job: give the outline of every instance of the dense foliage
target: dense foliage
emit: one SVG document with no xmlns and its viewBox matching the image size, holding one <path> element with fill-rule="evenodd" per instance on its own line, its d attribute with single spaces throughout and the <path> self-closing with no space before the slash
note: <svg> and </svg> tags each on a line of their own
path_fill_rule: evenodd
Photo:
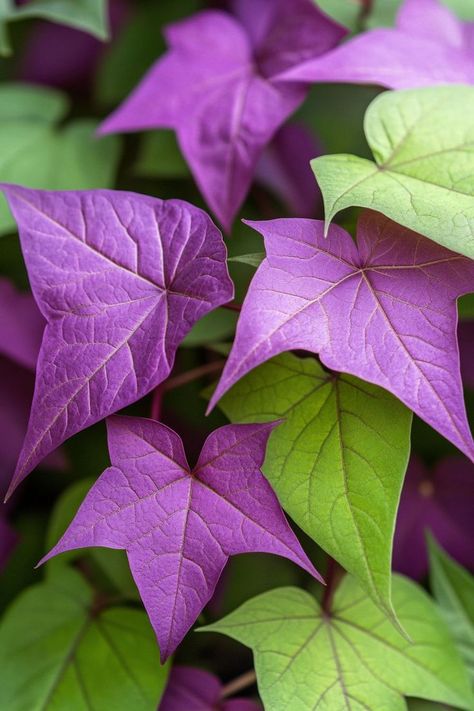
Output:
<svg viewBox="0 0 474 711">
<path fill-rule="evenodd" d="M 257 711 L 474 709 L 474 441 L 470 430 L 474 401 L 474 3 L 467 0 L 0 0 L 0 486 L 6 502 L 0 514 L 0 709 L 7 711 Z"/>
</svg>

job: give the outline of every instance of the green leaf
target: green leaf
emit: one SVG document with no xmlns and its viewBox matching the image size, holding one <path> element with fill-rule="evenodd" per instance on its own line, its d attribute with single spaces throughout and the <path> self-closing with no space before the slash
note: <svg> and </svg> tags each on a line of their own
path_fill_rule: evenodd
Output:
<svg viewBox="0 0 474 711">
<path fill-rule="evenodd" d="M 144 612 L 123 607 L 116 607 L 99 611 L 91 589 L 76 571 L 62 566 L 50 580 L 27 589 L 9 608 L 0 626 L 0 665 L 2 682 L 0 686 L 0 708 L 10 711 L 85 711 L 90 708 L 96 711 L 155 711 L 166 682 L 167 667 L 160 667 L 158 649 L 155 637 Z"/>
<path fill-rule="evenodd" d="M 355 31 L 358 26 L 358 22 L 361 12 L 362 7 L 359 0 L 315 0 L 317 6 L 329 16 L 350 30 Z"/>
<path fill-rule="evenodd" d="M 382 26 L 394 26 L 398 10 L 401 5 L 403 0 L 374 0 L 367 24 L 368 28 L 374 28 Z M 474 5 L 471 0 L 441 0 L 441 2 L 460 18 L 465 21 L 470 21 L 474 20 Z"/>
<path fill-rule="evenodd" d="M 284 422 L 274 432 L 269 442 L 263 471 L 274 489 L 282 506 L 302 529 L 359 580 L 365 589 L 388 614 L 393 616 L 390 597 L 392 538 L 400 493 L 409 456 L 411 412 L 385 390 L 348 375 L 327 373 L 314 358 L 299 358 L 286 352 L 258 367 L 240 381 L 220 401 L 219 405 L 232 422 L 261 422 L 283 418 Z"/>
<path fill-rule="evenodd" d="M 232 336 L 235 330 L 238 314 L 229 310 L 219 309 L 208 314 L 198 321 L 193 327 L 180 346 L 190 348 L 219 342 Z"/>
<path fill-rule="evenodd" d="M 30 187 L 55 190 L 104 188 L 112 187 L 118 162 L 121 142 L 118 136 L 109 136 L 101 139 L 95 137 L 96 122 L 88 119 L 76 120 L 61 128 L 56 125 L 65 116 L 67 103 L 62 94 L 41 88 L 10 84 L 0 86 L 0 181 L 20 184 Z M 0 195 L 0 235 L 16 230 L 15 224 L 3 195 Z"/>
<path fill-rule="evenodd" d="M 121 550 L 116 550 L 97 547 L 89 549 L 76 549 L 58 557 L 54 557 L 46 563 L 47 576 L 54 575 L 57 569 L 62 567 L 81 557 L 88 556 L 101 570 L 117 591 L 129 599 L 134 600 L 140 600 L 138 590 L 131 574 L 125 552 Z M 71 522 L 79 507 L 95 480 L 87 478 L 74 483 L 63 492 L 56 503 L 50 519 L 46 539 L 46 549 L 43 554 L 49 551 L 62 536 Z"/>
<path fill-rule="evenodd" d="M 134 171 L 139 177 L 150 178 L 174 179 L 187 178 L 190 176 L 189 170 L 179 148 L 174 132 L 170 130 L 160 130 L 151 132 L 144 133 L 141 139 L 140 147 L 138 156 Z"/>
<path fill-rule="evenodd" d="M 259 252 L 257 253 L 245 254 L 229 257 L 228 261 L 231 262 L 241 263 L 257 268 L 265 258 L 265 252 Z"/>
<path fill-rule="evenodd" d="M 27 5 L 17 6 L 10 0 L 0 0 L 0 54 L 7 55 L 11 53 L 6 27 L 6 23 L 32 18 L 40 18 L 75 28 L 86 32 L 102 40 L 107 40 L 109 36 L 107 13 L 107 0 L 31 0 Z"/>
<path fill-rule="evenodd" d="M 364 595 L 353 578 L 346 576 L 336 593 L 332 610 L 327 614 L 308 593 L 296 588 L 280 588 L 254 598 L 223 619 L 202 629 L 226 634 L 253 649 L 260 695 L 267 711 L 309 711 L 317 708 L 323 711 L 402 711 L 407 708 L 403 696 L 412 696 L 451 704 L 462 709 L 473 709 L 473 700 L 467 676 L 449 634 L 433 603 L 423 590 L 407 579 L 395 576 L 393 588 L 395 605 L 400 621 L 411 637 L 411 642 L 400 635 L 369 598 Z"/>
<path fill-rule="evenodd" d="M 459 651 L 469 671 L 471 679 L 474 685 L 474 578 L 445 552 L 437 544 L 433 537 L 429 536 L 428 543 L 430 562 L 430 580 L 432 592 L 439 605 L 442 614 L 450 630 Z"/>
<path fill-rule="evenodd" d="M 365 133 L 375 158 L 375 162 L 345 154 L 323 156 L 312 161 L 312 166 L 324 198 L 327 226 L 339 211 L 352 206 L 367 207 L 378 211 L 402 225 L 424 235 L 446 247 L 469 257 L 474 257 L 474 104 L 474 87 L 457 85 L 384 92 L 370 104 L 365 116 Z"/>
</svg>

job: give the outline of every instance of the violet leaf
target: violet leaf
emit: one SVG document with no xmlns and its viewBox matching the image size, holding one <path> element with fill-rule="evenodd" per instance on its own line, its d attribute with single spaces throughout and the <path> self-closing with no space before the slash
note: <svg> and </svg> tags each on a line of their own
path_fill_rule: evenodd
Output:
<svg viewBox="0 0 474 711">
<path fill-rule="evenodd" d="M 466 672 L 449 632 L 432 601 L 424 591 L 409 580 L 395 575 L 393 585 L 395 607 L 401 623 L 410 636 L 410 641 L 399 634 L 370 599 L 365 596 L 352 577 L 346 576 L 337 590 L 330 610 L 324 611 L 314 598 L 305 591 L 293 587 L 275 589 L 252 599 L 221 620 L 201 629 L 205 631 L 221 632 L 253 649 L 260 695 L 266 708 L 272 711 L 311 711 L 316 708 L 335 710 L 406 711 L 405 696 L 413 696 L 447 703 L 468 711 L 473 708 L 473 698 Z"/>
<path fill-rule="evenodd" d="M 232 422 L 262 422 L 282 418 L 283 422 L 275 431 L 269 443 L 263 471 L 275 491 L 282 506 L 299 526 L 353 575 L 378 604 L 393 618 L 391 599 L 391 555 L 394 524 L 410 447 L 411 414 L 398 400 L 384 390 L 349 376 L 325 371 L 313 357 L 300 358 L 286 352 L 260 366 L 242 379 L 218 404 Z"/>
<path fill-rule="evenodd" d="M 321 57 L 312 59 L 303 64 L 286 71 L 282 78 L 289 81 L 376 84 L 395 89 L 400 89 L 454 83 L 474 84 L 474 23 L 464 23 L 438 0 L 406 0 L 398 12 L 396 29 L 374 29 L 360 35 Z M 385 6 L 388 0 L 382 0 Z"/>
<path fill-rule="evenodd" d="M 319 579 L 319 575 L 306 556 L 286 520 L 275 495 L 260 470 L 264 457 L 267 440 L 275 424 L 229 425 L 214 431 L 205 442 L 196 466 L 192 469 L 188 466 L 180 437 L 164 425 L 153 420 L 117 416 L 108 420 L 109 448 L 112 466 L 101 475 L 89 492 L 65 534 L 44 560 L 64 551 L 93 546 L 126 549 L 132 573 L 157 636 L 163 661 L 172 654 L 211 597 L 229 556 L 246 552 L 269 552 L 288 558 Z"/>
<path fill-rule="evenodd" d="M 394 541 L 393 568 L 399 572 L 418 580 L 422 580 L 428 572 L 428 554 L 425 537 L 426 531 L 430 531 L 448 553 L 464 566 L 474 568 L 474 552 L 472 544 L 474 537 L 474 519 L 472 515 L 474 508 L 474 490 L 472 484 L 474 477 L 474 465 L 462 456 L 449 456 L 439 462 L 433 469 L 429 469 L 417 458 L 411 459 L 407 472 L 400 502 Z"/>
<path fill-rule="evenodd" d="M 307 94 L 307 87 L 300 83 L 281 83 L 275 79 L 283 70 L 297 65 L 311 57 L 317 57 L 335 46 L 345 33 L 344 29 L 327 17 L 309 0 L 292 0 L 290 6 L 286 0 L 238 0 L 233 3 L 235 16 L 216 10 L 203 11 L 167 28 L 166 37 L 170 49 L 151 69 L 130 96 L 101 126 L 102 133 L 172 128 L 176 131 L 180 147 L 207 202 L 227 231 L 247 193 L 260 155 L 277 130 L 302 102 Z"/>
<path fill-rule="evenodd" d="M 474 99 L 474 87 L 462 86 L 446 86 L 396 92 L 386 92 L 372 102 L 365 115 L 365 132 L 376 162 L 349 155 L 328 155 L 312 160 L 312 166 L 323 195 L 327 225 L 340 210 L 353 206 L 367 207 L 378 211 L 402 225 L 418 232 L 446 247 L 469 257 L 474 258 Z"/>
<path fill-rule="evenodd" d="M 222 685 L 217 677 L 210 673 L 201 669 L 185 666 L 174 666 L 170 673 L 167 686 L 162 698 L 158 711 L 207 711 L 261 711 L 261 705 L 249 699 L 238 698 L 226 699 L 221 699 Z"/>
<path fill-rule="evenodd" d="M 456 298 L 473 289 L 474 262 L 450 251 L 394 223 L 377 213 L 366 211 L 359 220 L 357 246 L 346 231 L 333 225 L 326 240 L 323 222 L 313 220 L 283 219 L 249 223 L 264 236 L 267 257 L 256 272 L 243 305 L 232 350 L 213 398 L 211 406 L 233 385 L 248 372 L 271 357 L 290 350 L 300 349 L 319 354 L 322 363 L 332 370 L 351 374 L 388 390 L 473 460 L 474 444 L 465 413 L 456 334 Z"/>
<path fill-rule="evenodd" d="M 179 200 L 165 201 L 132 193 L 107 191 L 47 192 L 3 185 L 18 224 L 23 251 L 34 295 L 47 323 L 38 363 L 35 393 L 28 430 L 12 484 L 11 490 L 50 452 L 72 435 L 144 396 L 167 377 L 172 367 L 177 347 L 197 320 L 213 309 L 232 298 L 233 288 L 227 272 L 225 247 L 220 233 L 203 211 Z"/>
<path fill-rule="evenodd" d="M 62 92 L 37 86 L 9 83 L 0 85 L 0 182 L 16 183 L 35 188 L 64 190 L 112 187 L 118 163 L 121 143 L 115 136 L 98 139 L 93 135 L 97 122 L 87 119 L 77 119 L 59 127 L 59 122 L 63 120 L 68 110 L 68 99 Z M 15 224 L 4 197 L 0 194 L 0 236 L 15 230 Z"/>
<path fill-rule="evenodd" d="M 59 709 L 113 709 L 117 711 L 150 711 L 156 708 L 166 683 L 168 667 L 160 667 L 158 651 L 153 633 L 144 612 L 122 606 L 105 609 L 97 606 L 93 591 L 80 575 L 71 568 L 63 567 L 46 581 L 29 588 L 18 597 L 7 611 L 0 625 L 0 662 L 2 670 L 2 683 L 0 687 L 0 707 L 9 711 L 55 711 Z"/>
</svg>

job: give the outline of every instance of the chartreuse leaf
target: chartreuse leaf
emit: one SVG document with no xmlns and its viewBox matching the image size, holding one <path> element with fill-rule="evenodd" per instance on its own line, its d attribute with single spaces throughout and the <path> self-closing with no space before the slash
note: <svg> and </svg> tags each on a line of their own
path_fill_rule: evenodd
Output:
<svg viewBox="0 0 474 711">
<path fill-rule="evenodd" d="M 155 711 L 166 682 L 167 667 L 159 667 L 159 652 L 154 635 L 144 612 L 123 607 L 110 608 L 101 611 L 95 602 L 93 592 L 80 575 L 72 569 L 63 566 L 50 579 L 26 590 L 9 608 L 0 626 L 0 664 L 2 682 L 0 686 L 0 708 L 10 711 L 57 711 L 64 709 L 81 711 L 92 708 L 97 711 Z"/>
<path fill-rule="evenodd" d="M 328 155 L 312 160 L 312 166 L 323 194 L 327 226 L 338 212 L 351 206 L 369 207 L 382 213 L 400 224 L 428 237 L 446 247 L 472 258 L 474 252 L 474 87 L 453 85 L 383 93 L 371 103 L 365 115 L 365 133 L 376 162 L 349 155 Z"/>
<path fill-rule="evenodd" d="M 6 28 L 6 23 L 32 18 L 42 18 L 87 32 L 102 40 L 108 39 L 107 0 L 30 0 L 27 4 L 19 6 L 12 0 L 0 0 L 0 54 L 8 55 L 11 51 Z"/>
<path fill-rule="evenodd" d="M 362 586 L 383 609 L 392 615 L 390 588 L 391 549 L 396 513 L 410 448 L 411 412 L 385 390 L 350 376 L 326 372 L 314 358 L 299 358 L 286 352 L 256 368 L 235 385 L 218 404 L 233 422 L 263 422 L 283 418 L 283 422 L 274 432 L 269 442 L 263 471 L 274 489 L 282 506 L 302 529 L 358 579 Z"/>
<path fill-rule="evenodd" d="M 395 22 L 397 13 L 399 9 L 403 4 L 403 0 L 374 0 L 368 19 L 367 25 L 371 28 L 382 26 L 392 26 Z M 471 0 L 437 0 L 443 5 L 454 12 L 461 20 L 468 21 L 474 20 L 474 5 Z"/>
<path fill-rule="evenodd" d="M 429 541 L 430 575 L 431 589 L 454 639 L 461 655 L 469 671 L 472 680 L 474 683 L 474 578 L 437 545 L 434 539 L 430 535 Z"/>
<path fill-rule="evenodd" d="M 413 696 L 446 703 L 468 710 L 473 708 L 473 699 L 467 675 L 447 629 L 434 605 L 425 592 L 407 579 L 395 576 L 393 586 L 394 603 L 401 623 L 410 635 L 411 641 L 401 636 L 369 598 L 364 595 L 354 579 L 347 575 L 336 592 L 331 612 L 325 613 L 310 594 L 294 587 L 276 589 L 252 599 L 223 619 L 202 629 L 223 633 L 253 648 L 259 689 L 266 711 L 309 711 L 317 708 L 323 711 L 402 711 L 407 708 L 404 696 Z"/>
<path fill-rule="evenodd" d="M 51 89 L 15 84 L 6 84 L 0 87 L 0 181 L 17 183 L 32 187 L 47 189 L 88 189 L 112 186 L 119 157 L 120 139 L 116 137 L 95 138 L 96 121 L 87 119 L 76 120 L 58 129 L 57 123 L 65 117 L 69 103 L 64 95 Z M 0 194 L 0 235 L 13 231 L 15 224 L 4 197 Z"/>
</svg>

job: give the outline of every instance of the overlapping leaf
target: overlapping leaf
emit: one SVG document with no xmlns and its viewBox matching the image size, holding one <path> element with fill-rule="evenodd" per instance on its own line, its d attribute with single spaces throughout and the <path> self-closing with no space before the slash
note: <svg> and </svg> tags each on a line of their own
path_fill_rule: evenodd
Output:
<svg viewBox="0 0 474 711">
<path fill-rule="evenodd" d="M 12 485 L 12 489 L 51 451 L 70 436 L 145 395 L 167 377 L 172 367 L 177 347 L 196 321 L 217 306 L 231 299 L 233 291 L 225 263 L 226 251 L 220 233 L 203 211 L 179 200 L 164 201 L 132 193 L 107 191 L 51 192 L 29 190 L 13 186 L 3 186 L 18 223 L 24 256 L 35 298 L 48 323 L 46 328 L 38 363 L 35 393 L 28 431 Z"/>
<path fill-rule="evenodd" d="M 454 646 L 448 630 L 427 594 L 408 580 L 398 577 L 394 578 L 394 602 L 399 619 L 410 636 L 411 642 L 404 638 L 392 627 L 382 612 L 365 596 L 352 578 L 347 576 L 337 590 L 331 611 L 325 613 L 309 594 L 296 588 L 280 588 L 254 598 L 220 621 L 203 629 L 226 634 L 252 648 L 254 652 L 259 691 L 267 711 L 311 711 L 316 708 L 332 711 L 403 711 L 407 708 L 404 696 L 419 697 L 447 703 L 468 711 L 473 708 L 473 698 L 465 670 Z"/>
<path fill-rule="evenodd" d="M 68 103 L 65 95 L 54 90 L 19 84 L 3 84 L 0 88 L 0 182 L 17 183 L 35 188 L 50 189 L 86 189 L 112 187 L 119 157 L 120 142 L 116 136 L 98 140 L 94 135 L 97 122 L 86 119 L 78 119 L 58 129 L 57 124 L 64 119 L 68 109 Z M 0 194 L 0 235 L 14 231 L 15 224 L 4 197 Z"/>
<path fill-rule="evenodd" d="M 443 551 L 436 543 L 434 539 L 430 537 L 429 544 L 430 566 L 430 580 L 432 591 L 459 650 L 469 670 L 471 681 L 474 682 L 474 578 Z"/>
<path fill-rule="evenodd" d="M 207 202 L 225 227 L 229 228 L 250 186 L 255 167 L 264 147 L 289 115 L 301 104 L 307 93 L 307 87 L 301 83 L 280 82 L 275 79 L 284 70 L 325 52 L 336 45 L 345 33 L 344 29 L 318 10 L 311 0 L 292 0 L 291 5 L 285 0 L 236 0 L 232 4 L 236 16 L 220 11 L 204 11 L 167 28 L 166 37 L 170 50 L 152 68 L 128 99 L 102 125 L 102 133 L 169 128 L 176 130 L 180 147 Z"/>
<path fill-rule="evenodd" d="M 283 354 L 259 367 L 241 380 L 221 401 L 220 406 L 233 422 L 257 422 L 284 419 L 270 440 L 263 470 L 278 496 L 280 502 L 296 523 L 343 565 L 345 569 L 354 574 L 376 602 L 392 615 L 390 592 L 392 536 L 399 498 L 408 458 L 411 418 L 409 411 L 387 392 L 350 376 L 327 372 L 312 358 L 298 358 L 290 354 Z"/>
<path fill-rule="evenodd" d="M 1 0 L 0 7 L 0 54 L 7 55 L 11 52 L 6 26 L 8 23 L 30 18 L 42 18 L 79 29 L 89 33 L 103 40 L 108 39 L 107 6 L 107 0 L 29 0 L 21 5 L 13 0 Z"/>
<path fill-rule="evenodd" d="M 166 659 L 176 648 L 211 597 L 229 555 L 247 552 L 269 552 L 288 558 L 319 578 L 290 528 L 274 494 L 261 472 L 267 440 L 275 424 L 229 425 L 214 431 L 207 439 L 195 468 L 189 469 L 179 435 L 157 421 L 126 417 L 116 417 L 108 420 L 109 444 L 112 467 L 105 471 L 91 489 L 66 533 L 45 559 L 62 552 L 83 547 L 102 546 L 126 550 L 132 572 L 159 642 L 162 659 Z"/>
<path fill-rule="evenodd" d="M 10 711 L 55 711 L 59 709 L 113 709 L 117 711 L 151 711 L 156 708 L 166 683 L 167 667 L 160 667 L 158 651 L 153 633 L 144 612 L 124 607 L 113 607 L 101 610 L 95 603 L 93 591 L 76 571 L 65 567 L 55 573 L 54 577 L 27 590 L 13 603 L 0 624 L 0 663 L 2 671 L 2 682 L 0 686 L 0 708 Z"/>
<path fill-rule="evenodd" d="M 323 364 L 335 371 L 349 373 L 387 389 L 454 444 L 470 458 L 474 458 L 474 445 L 465 413 L 456 334 L 456 298 L 474 287 L 474 262 L 447 250 L 375 213 L 366 211 L 359 221 L 357 247 L 347 232 L 333 225 L 327 239 L 323 236 L 323 222 L 309 220 L 285 219 L 251 224 L 264 235 L 267 257 L 257 271 L 244 302 L 233 347 L 211 405 L 251 369 L 281 352 L 297 349 L 318 353 Z"/>
<path fill-rule="evenodd" d="M 474 84 L 474 23 L 461 22 L 441 0 L 405 0 L 397 14 L 396 29 L 376 29 L 362 34 L 324 56 L 310 60 L 305 63 L 286 72 L 284 78 L 294 81 L 341 82 L 349 83 L 376 84 L 398 89 L 453 83 Z M 391 14 L 394 8 L 391 0 L 381 0 L 382 12 Z"/>
<path fill-rule="evenodd" d="M 416 231 L 450 249 L 473 258 L 474 254 L 474 87 L 462 86 L 441 87 L 385 93 L 371 103 L 365 117 L 365 133 L 376 162 L 349 155 L 329 155 L 314 159 L 312 166 L 323 195 L 326 213 L 326 223 L 330 222 L 339 211 L 351 206 L 369 207 L 380 212 L 408 228 Z"/>
</svg>

